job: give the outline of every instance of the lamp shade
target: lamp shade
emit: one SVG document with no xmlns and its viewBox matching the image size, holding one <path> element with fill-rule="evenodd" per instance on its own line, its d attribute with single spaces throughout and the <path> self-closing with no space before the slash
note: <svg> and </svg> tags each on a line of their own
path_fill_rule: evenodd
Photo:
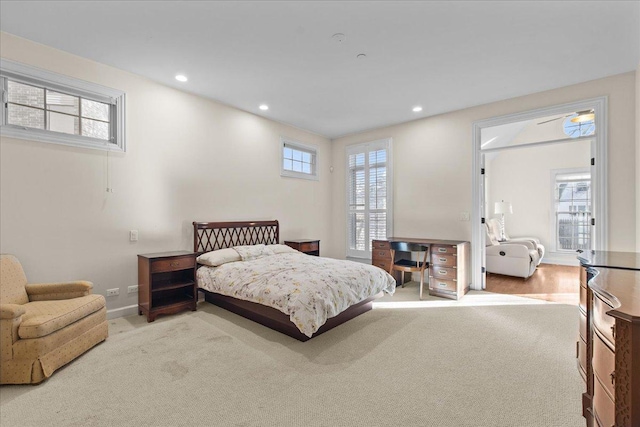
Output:
<svg viewBox="0 0 640 427">
<path fill-rule="evenodd" d="M 495 202 L 494 211 L 495 214 L 498 214 L 513 213 L 512 206 L 510 202 L 506 202 L 502 201 L 500 202 Z"/>
</svg>

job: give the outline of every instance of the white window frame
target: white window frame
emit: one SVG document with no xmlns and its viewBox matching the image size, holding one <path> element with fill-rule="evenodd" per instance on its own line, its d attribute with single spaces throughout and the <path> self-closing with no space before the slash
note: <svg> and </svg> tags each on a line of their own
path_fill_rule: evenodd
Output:
<svg viewBox="0 0 640 427">
<path fill-rule="evenodd" d="M 365 184 L 365 202 L 367 206 L 363 212 L 365 213 L 365 229 L 367 234 L 365 238 L 365 251 L 354 250 L 350 249 L 349 222 L 350 218 L 349 197 L 349 155 L 361 152 L 365 152 L 365 171 L 368 166 L 368 153 L 382 149 L 387 149 L 387 180 L 386 185 L 387 189 L 386 230 L 386 236 L 387 238 L 393 235 L 393 162 L 392 137 L 368 142 L 345 146 L 345 196 L 346 239 L 345 244 L 347 257 L 352 258 L 371 259 L 372 255 L 372 249 L 370 246 L 371 239 L 369 233 L 369 216 L 370 210 L 368 206 L 369 202 L 369 186 Z M 366 175 L 368 178 L 368 171 Z"/>
<path fill-rule="evenodd" d="M 281 137 L 280 150 L 280 168 L 282 177 L 298 178 L 319 181 L 319 161 L 318 148 L 315 146 L 302 143 L 286 137 Z M 313 168 L 312 173 L 297 172 L 288 170 L 284 168 L 284 153 L 285 147 L 289 147 L 295 150 L 310 153 L 313 159 Z"/>
<path fill-rule="evenodd" d="M 2 58 L 0 62 L 0 87 L 2 91 L 2 111 L 0 115 L 0 134 L 6 137 L 72 146 L 110 151 L 126 152 L 125 129 L 125 92 L 78 79 L 55 73 Z M 86 136 L 69 134 L 47 130 L 30 128 L 7 124 L 8 109 L 7 102 L 7 80 L 48 89 L 59 92 L 110 105 L 110 131 L 111 141 L 103 140 Z"/>
<path fill-rule="evenodd" d="M 551 246 L 548 252 L 562 254 L 575 254 L 575 250 L 564 250 L 558 248 L 558 231 L 557 227 L 555 189 L 557 177 L 559 175 L 576 174 L 590 174 L 590 187 L 593 188 L 593 180 L 591 176 L 591 169 L 587 167 L 585 168 L 575 168 L 555 169 L 551 170 L 550 188 L 551 192 L 550 217 L 551 237 L 552 235 Z M 593 209 L 593 197 L 591 200 L 591 218 L 594 214 Z M 591 235 L 591 246 L 593 246 L 594 235 Z"/>
</svg>

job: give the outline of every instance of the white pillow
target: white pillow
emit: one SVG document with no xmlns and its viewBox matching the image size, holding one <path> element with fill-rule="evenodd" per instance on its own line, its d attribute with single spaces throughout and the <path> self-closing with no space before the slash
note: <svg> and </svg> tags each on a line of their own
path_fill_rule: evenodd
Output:
<svg viewBox="0 0 640 427">
<path fill-rule="evenodd" d="M 279 244 L 271 244 L 266 247 L 272 250 L 274 254 L 291 253 L 296 253 L 300 252 L 291 247 L 287 245 Z"/>
<path fill-rule="evenodd" d="M 239 253 L 235 250 L 231 248 L 226 248 L 205 253 L 197 257 L 197 262 L 202 264 L 215 267 L 231 262 L 241 261 L 241 257 Z"/>
<path fill-rule="evenodd" d="M 258 245 L 240 246 L 236 246 L 232 248 L 239 254 L 242 261 L 248 261 L 264 257 L 265 256 L 273 255 L 275 253 L 269 248 L 268 248 L 263 244 L 256 244 Z"/>
</svg>

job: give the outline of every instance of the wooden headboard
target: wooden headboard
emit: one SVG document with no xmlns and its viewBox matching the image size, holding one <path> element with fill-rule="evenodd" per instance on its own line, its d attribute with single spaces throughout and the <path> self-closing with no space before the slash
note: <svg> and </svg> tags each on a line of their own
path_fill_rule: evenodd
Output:
<svg viewBox="0 0 640 427">
<path fill-rule="evenodd" d="M 194 230 L 194 252 L 206 252 L 236 246 L 262 244 L 275 244 L 279 243 L 279 223 L 276 219 L 267 221 L 219 222 L 193 222 Z"/>
</svg>

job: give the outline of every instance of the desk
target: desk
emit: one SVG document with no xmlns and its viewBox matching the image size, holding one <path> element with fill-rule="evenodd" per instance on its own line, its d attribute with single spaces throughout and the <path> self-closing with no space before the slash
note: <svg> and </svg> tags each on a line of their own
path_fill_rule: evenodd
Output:
<svg viewBox="0 0 640 427">
<path fill-rule="evenodd" d="M 420 238 L 390 237 L 372 241 L 372 264 L 378 266 L 386 271 L 390 271 L 392 261 L 390 249 L 390 242 L 397 242 L 416 243 L 429 246 L 430 259 L 429 264 L 429 295 L 459 300 L 470 288 L 470 243 L 466 241 Z M 411 257 L 407 252 L 396 252 L 395 260 Z M 404 279 L 402 272 L 393 272 L 397 283 L 401 283 Z"/>
</svg>

